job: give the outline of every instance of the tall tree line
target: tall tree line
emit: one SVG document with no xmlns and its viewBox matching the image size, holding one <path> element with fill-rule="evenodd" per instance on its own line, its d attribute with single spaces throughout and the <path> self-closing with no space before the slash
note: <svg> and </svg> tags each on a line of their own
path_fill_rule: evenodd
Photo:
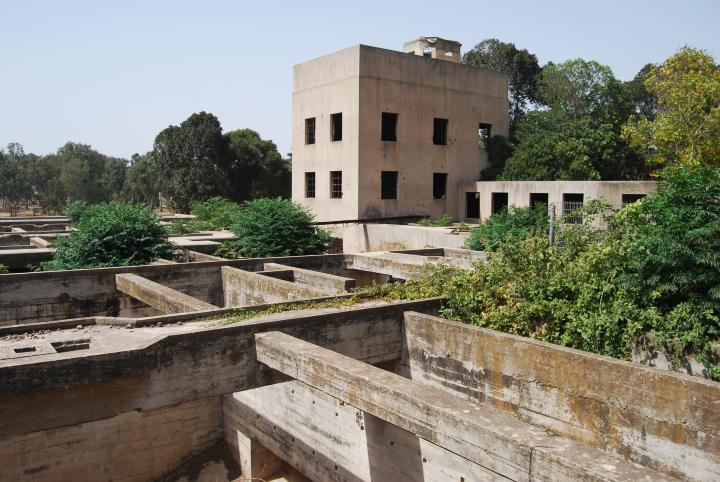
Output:
<svg viewBox="0 0 720 482">
<path fill-rule="evenodd" d="M 463 56 L 464 63 L 507 73 L 509 83 L 509 137 L 495 136 L 488 142 L 490 166 L 481 173 L 483 180 L 618 180 L 647 179 L 653 169 L 643 151 L 635 148 L 621 135 L 623 126 L 634 116 L 639 115 L 652 120 L 657 112 L 657 97 L 647 89 L 646 80 L 656 67 L 649 64 L 642 68 L 632 81 L 625 82 L 618 80 L 609 67 L 592 60 L 576 59 L 557 64 L 549 63 L 540 67 L 537 56 L 510 43 L 488 38 L 478 44 Z"/>
<path fill-rule="evenodd" d="M 68 142 L 53 154 L 41 156 L 25 152 L 20 144 L 12 143 L 0 151 L 0 201 L 4 210 L 15 216 L 21 208 L 37 203 L 46 214 L 60 213 L 73 201 L 85 201 L 91 204 L 112 201 L 143 202 L 154 208 L 159 205 L 161 195 L 178 211 L 187 212 L 193 202 L 220 195 L 234 201 L 242 201 L 259 197 L 290 196 L 290 161 L 282 158 L 273 142 L 262 138 L 258 133 L 250 129 L 235 130 L 223 134 L 218 120 L 211 114 L 202 112 L 192 115 L 179 126 L 171 126 L 158 133 L 153 150 L 143 154 L 135 154 L 129 159 L 118 158 L 102 154 L 88 145 Z"/>
</svg>

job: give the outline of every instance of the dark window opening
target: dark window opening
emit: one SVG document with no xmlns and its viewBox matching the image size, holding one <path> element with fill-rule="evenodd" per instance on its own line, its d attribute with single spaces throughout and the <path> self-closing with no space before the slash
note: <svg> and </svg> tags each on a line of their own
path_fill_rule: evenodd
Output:
<svg viewBox="0 0 720 482">
<path fill-rule="evenodd" d="M 479 219 L 480 217 L 480 204 L 479 193 L 473 192 L 466 192 L 466 218 Z"/>
<path fill-rule="evenodd" d="M 565 222 L 569 224 L 582 224 L 583 220 L 581 216 L 576 216 L 570 215 L 575 211 L 583 206 L 584 200 L 584 195 L 581 193 L 565 193 L 563 196 L 563 215 L 565 218 Z"/>
<path fill-rule="evenodd" d="M 398 114 L 394 113 L 382 112 L 381 133 L 381 141 L 390 141 L 394 142 L 397 141 L 397 128 Z"/>
<path fill-rule="evenodd" d="M 433 173 L 433 199 L 446 199 L 447 191 L 447 181 L 448 173 Z"/>
<path fill-rule="evenodd" d="M 342 171 L 330 171 L 330 197 L 337 199 L 342 198 L 343 193 L 342 190 Z"/>
<path fill-rule="evenodd" d="M 547 207 L 549 204 L 549 200 L 548 193 L 530 193 L 530 206 L 533 210 L 538 204 L 543 204 Z"/>
<path fill-rule="evenodd" d="M 504 209 L 507 209 L 508 205 L 508 193 L 502 192 L 493 192 L 491 196 L 491 210 L 493 214 L 498 212 Z"/>
<path fill-rule="evenodd" d="M 447 145 L 447 137 L 448 123 L 448 119 L 438 118 L 434 118 L 433 131 L 433 144 L 438 145 Z"/>
<path fill-rule="evenodd" d="M 381 199 L 386 200 L 397 199 L 398 185 L 398 171 L 381 171 Z"/>
<path fill-rule="evenodd" d="M 315 172 L 305 172 L 305 190 L 306 198 L 315 198 L 316 194 L 316 177 Z"/>
<path fill-rule="evenodd" d="M 331 114 L 331 139 L 333 142 L 342 140 L 342 113 Z"/>
<path fill-rule="evenodd" d="M 487 149 L 489 140 L 491 136 L 491 124 L 480 123 L 478 133 L 478 142 L 479 146 L 483 149 Z"/>
<path fill-rule="evenodd" d="M 645 194 L 622 194 L 622 206 L 623 208 L 630 204 L 634 203 L 638 201 L 646 196 Z"/>
<path fill-rule="evenodd" d="M 305 144 L 315 144 L 316 118 L 306 118 L 305 121 Z"/>
</svg>

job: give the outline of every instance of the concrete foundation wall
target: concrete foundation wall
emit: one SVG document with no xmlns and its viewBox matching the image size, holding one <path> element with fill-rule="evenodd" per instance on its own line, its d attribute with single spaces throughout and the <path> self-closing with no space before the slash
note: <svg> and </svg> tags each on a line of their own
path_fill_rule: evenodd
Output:
<svg viewBox="0 0 720 482">
<path fill-rule="evenodd" d="M 720 395 L 720 384 L 680 374 L 670 373 L 580 351 L 427 316 L 407 314 L 405 322 L 405 353 L 409 358 L 409 374 L 413 379 L 514 414 L 521 419 L 584 443 L 621 454 L 637 462 L 695 480 L 718 480 L 720 476 L 720 411 L 716 408 Z"/>
<path fill-rule="evenodd" d="M 38 272 L 0 275 L 0 326 L 98 315 L 107 316 L 135 317 L 156 315 L 160 312 L 117 290 L 115 275 L 123 273 L 133 273 L 216 306 L 223 306 L 223 291 L 220 267 L 224 265 L 233 266 L 252 271 L 263 271 L 265 262 L 274 262 L 343 275 L 350 273 L 345 268 L 345 259 L 343 255 L 305 256 L 233 260 L 167 265 L 156 265 L 47 272 Z"/>
<path fill-rule="evenodd" d="M 331 292 L 319 290 L 290 281 L 226 266 L 222 270 L 222 274 L 224 297 L 224 306 L 248 306 L 280 302 L 291 300 L 301 300 L 321 297 L 335 294 Z"/>
<path fill-rule="evenodd" d="M 9 481 L 106 481 L 110 480 L 139 481 L 155 480 L 190 458 L 209 447 L 222 437 L 220 397 L 213 397 L 146 411 L 130 411 L 108 418 L 55 429 L 43 430 L 0 438 L 0 480 Z"/>
<path fill-rule="evenodd" d="M 241 455 L 244 447 L 238 447 L 238 438 L 243 439 L 244 433 L 248 433 L 263 446 L 313 480 L 394 481 L 400 481 L 499 480 L 503 478 L 449 451 L 300 382 L 293 381 L 223 396 L 223 414 L 224 432 L 228 444 Z"/>
<path fill-rule="evenodd" d="M 428 227 L 385 224 L 353 224 L 333 229 L 343 239 L 343 252 L 348 253 L 357 253 L 367 251 L 396 250 L 403 249 L 422 249 L 431 247 L 446 248 L 462 248 L 469 234 L 468 233 L 450 234 L 451 229 Z"/>
</svg>

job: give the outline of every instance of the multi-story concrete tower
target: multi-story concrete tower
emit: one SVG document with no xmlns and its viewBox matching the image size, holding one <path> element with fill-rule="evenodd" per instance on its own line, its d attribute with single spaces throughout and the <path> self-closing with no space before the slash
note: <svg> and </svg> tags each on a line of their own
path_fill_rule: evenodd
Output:
<svg viewBox="0 0 720 482">
<path fill-rule="evenodd" d="M 466 216 L 465 193 L 459 191 L 463 185 L 478 180 L 480 172 L 487 164 L 486 140 L 494 134 L 508 135 L 507 77 L 500 73 L 460 64 L 460 43 L 433 37 L 422 37 L 405 45 L 405 53 L 359 45 L 294 66 L 292 191 L 294 200 L 309 207 L 319 220 L 326 221 L 413 215 L 437 216 L 446 213 L 456 218 Z"/>
</svg>

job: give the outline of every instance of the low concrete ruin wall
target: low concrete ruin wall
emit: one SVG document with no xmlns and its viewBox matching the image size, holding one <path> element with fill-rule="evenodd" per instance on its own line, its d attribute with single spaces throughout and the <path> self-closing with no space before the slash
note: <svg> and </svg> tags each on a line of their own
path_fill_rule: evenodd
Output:
<svg viewBox="0 0 720 482">
<path fill-rule="evenodd" d="M 161 284 L 215 306 L 223 306 L 223 290 L 220 267 L 225 265 L 252 271 L 263 271 L 265 262 L 272 262 L 344 275 L 349 273 L 345 268 L 345 257 L 341 255 L 307 256 L 232 260 L 164 265 L 155 265 L 63 271 L 10 274 L 0 275 L 0 326 L 45 321 L 91 316 L 124 316 L 131 317 L 152 316 L 160 312 L 117 290 L 115 275 L 122 273 L 131 273 Z"/>
<path fill-rule="evenodd" d="M 334 228 L 333 231 L 343 238 L 343 252 L 348 253 L 355 253 L 369 251 L 409 249 L 421 249 L 430 247 L 443 248 L 462 248 L 469 233 L 451 234 L 450 229 L 446 228 L 384 224 L 354 224 Z"/>
<path fill-rule="evenodd" d="M 635 461 L 687 478 L 702 480 L 720 480 L 720 384 L 678 373 L 673 373 L 508 334 L 423 315 L 405 314 L 405 365 L 413 379 L 514 414 L 521 419 L 592 446 L 619 453 Z"/>
<path fill-rule="evenodd" d="M 0 480 L 46 482 L 64 481 L 155 480 L 192 457 L 206 449 L 223 437 L 220 397 L 212 397 L 146 411 L 136 410 L 125 412 L 109 418 L 96 420 L 71 426 L 33 432 L 8 438 L 0 438 Z"/>
</svg>

